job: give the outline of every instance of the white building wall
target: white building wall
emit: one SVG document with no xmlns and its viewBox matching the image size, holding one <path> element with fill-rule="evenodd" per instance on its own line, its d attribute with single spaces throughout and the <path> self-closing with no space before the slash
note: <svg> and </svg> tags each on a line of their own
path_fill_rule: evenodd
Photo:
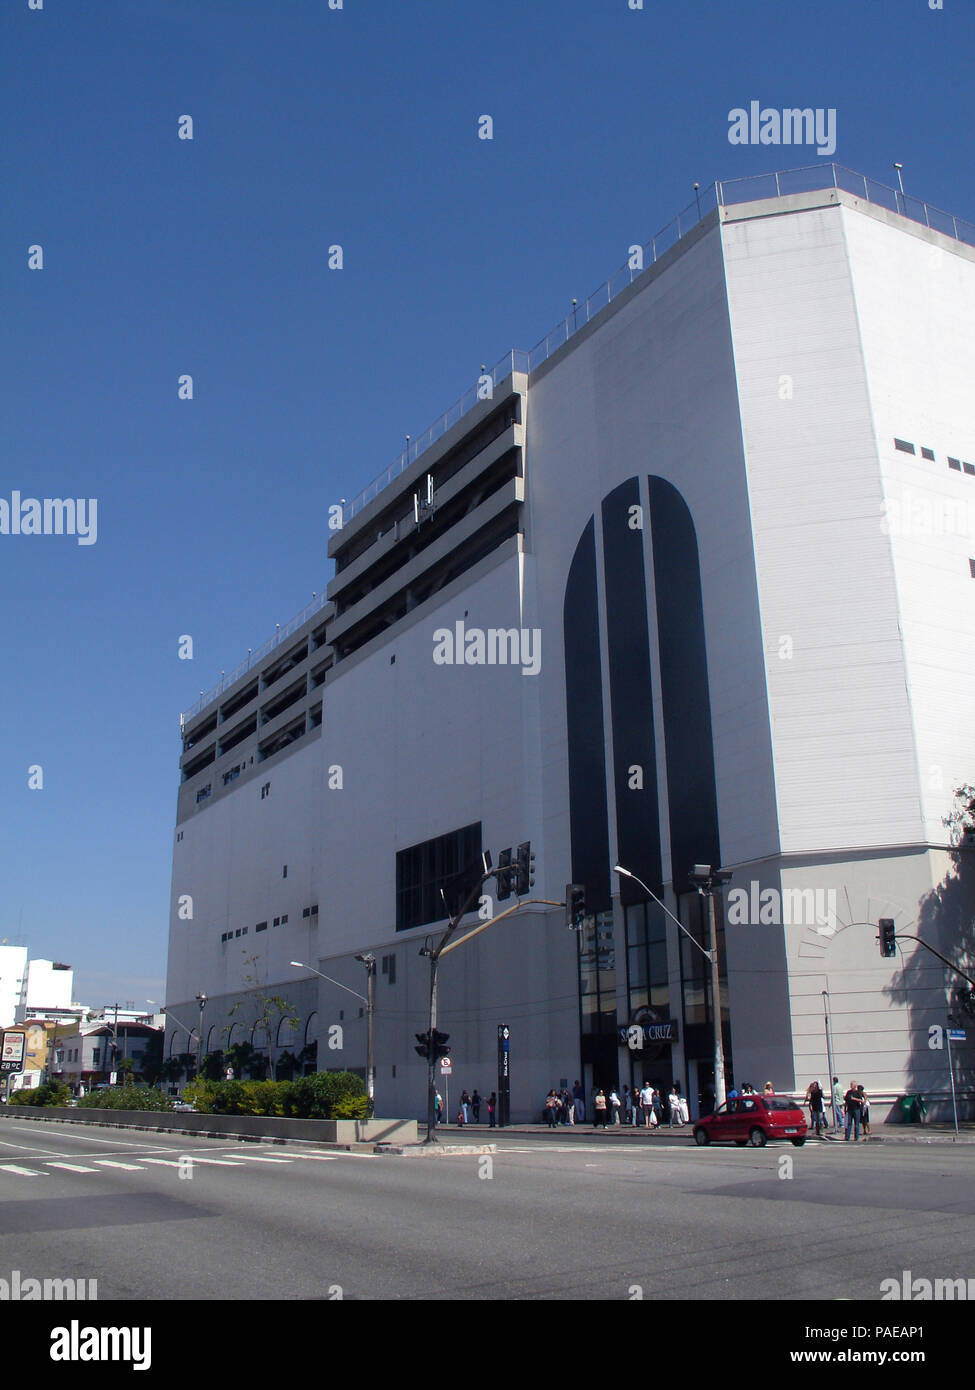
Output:
<svg viewBox="0 0 975 1390">
<path fill-rule="evenodd" d="M 27 967 L 27 947 L 0 945 L 0 1028 L 10 1026 L 14 1022 L 17 1009 L 22 995 L 24 978 Z"/>
</svg>

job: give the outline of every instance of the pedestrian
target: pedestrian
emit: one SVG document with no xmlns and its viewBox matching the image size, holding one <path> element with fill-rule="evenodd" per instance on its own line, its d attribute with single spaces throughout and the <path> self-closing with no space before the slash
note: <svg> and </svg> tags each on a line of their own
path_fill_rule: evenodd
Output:
<svg viewBox="0 0 975 1390">
<path fill-rule="evenodd" d="M 441 1095 L 438 1090 L 435 1094 L 435 1116 L 437 1125 L 442 1123 L 444 1102 Z"/>
<path fill-rule="evenodd" d="M 870 1111 L 869 1100 L 865 1093 L 864 1087 L 861 1083 L 857 1088 L 861 1103 L 861 1112 L 860 1117 L 863 1134 L 865 1138 L 869 1133 L 869 1123 Z"/>
<path fill-rule="evenodd" d="M 470 1100 L 471 1110 L 474 1124 L 479 1123 L 479 1117 L 482 1100 L 476 1088 L 475 1089 Z"/>
<path fill-rule="evenodd" d="M 558 1096 L 554 1088 L 549 1091 L 545 1104 L 545 1117 L 550 1129 L 555 1129 L 558 1123 L 559 1101 Z"/>
<path fill-rule="evenodd" d="M 460 1107 L 463 1117 L 462 1124 L 467 1125 L 470 1121 L 470 1097 L 465 1089 L 462 1093 L 460 1101 Z"/>
<path fill-rule="evenodd" d="M 848 1091 L 844 1094 L 844 1102 L 846 1114 L 845 1140 L 849 1142 L 851 1127 L 854 1134 L 854 1142 L 858 1142 L 861 1116 L 861 1096 L 856 1082 L 851 1081 Z"/>
<path fill-rule="evenodd" d="M 668 1096 L 669 1119 L 670 1127 L 678 1126 L 682 1124 L 682 1119 L 680 1105 L 680 1099 L 678 1086 L 675 1081 Z"/>
<path fill-rule="evenodd" d="M 646 1080 L 640 1092 L 640 1107 L 645 1127 L 651 1127 L 653 1122 L 653 1089 Z"/>
<path fill-rule="evenodd" d="M 654 1087 L 652 1101 L 652 1113 L 653 1127 L 657 1127 L 662 1123 L 663 1115 L 661 1095 L 660 1091 Z"/>
<path fill-rule="evenodd" d="M 825 1112 L 823 1091 L 817 1079 L 810 1084 L 806 1094 L 805 1101 L 809 1108 L 810 1114 L 810 1127 L 814 1128 L 817 1138 L 825 1125 Z"/>
<path fill-rule="evenodd" d="M 573 1097 L 575 1113 L 575 1120 L 576 1124 L 582 1124 L 585 1120 L 585 1098 L 584 1091 L 579 1081 L 576 1079 L 573 1089 Z"/>
<path fill-rule="evenodd" d="M 833 1076 L 831 1094 L 833 1113 L 834 1130 L 838 1130 L 842 1128 L 843 1122 L 843 1091 L 837 1076 Z"/>
<path fill-rule="evenodd" d="M 632 1104 L 629 1086 L 625 1084 L 623 1090 L 622 1104 L 623 1120 L 628 1126 L 631 1122 Z"/>
<path fill-rule="evenodd" d="M 490 1129 L 496 1127 L 496 1119 L 497 1099 L 496 1092 L 492 1091 L 487 1100 L 487 1108 L 489 1124 Z"/>
<path fill-rule="evenodd" d="M 562 1092 L 565 1117 L 565 1123 L 571 1126 L 575 1124 L 575 1102 L 570 1092 L 567 1089 Z"/>
<path fill-rule="evenodd" d="M 767 1096 L 773 1095 L 775 1094 L 773 1086 L 771 1081 L 766 1081 L 764 1088 L 764 1094 Z"/>
<path fill-rule="evenodd" d="M 620 1125 L 620 1119 L 621 1099 L 614 1088 L 609 1095 L 609 1104 L 612 1118 L 611 1121 L 614 1127 Z"/>
<path fill-rule="evenodd" d="M 604 1092 L 601 1087 L 597 1087 L 594 1097 L 594 1128 L 601 1126 L 605 1129 L 607 1122 L 607 1100 Z"/>
</svg>

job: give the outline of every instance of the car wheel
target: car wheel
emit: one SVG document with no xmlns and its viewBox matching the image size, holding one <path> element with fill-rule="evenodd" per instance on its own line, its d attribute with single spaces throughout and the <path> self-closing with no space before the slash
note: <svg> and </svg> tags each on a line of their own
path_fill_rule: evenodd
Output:
<svg viewBox="0 0 975 1390">
<path fill-rule="evenodd" d="M 756 1127 L 750 1131 L 749 1140 L 750 1145 L 756 1147 L 761 1147 L 766 1144 L 767 1138 L 764 1132 L 760 1129 Z"/>
<path fill-rule="evenodd" d="M 792 1139 L 792 1144 L 797 1147 L 803 1146 L 806 1141 L 804 1136 L 800 1138 Z"/>
<path fill-rule="evenodd" d="M 694 1131 L 694 1135 L 695 1143 L 699 1146 L 705 1146 L 709 1144 L 710 1140 L 709 1136 L 705 1130 L 701 1128 L 696 1128 Z"/>
</svg>

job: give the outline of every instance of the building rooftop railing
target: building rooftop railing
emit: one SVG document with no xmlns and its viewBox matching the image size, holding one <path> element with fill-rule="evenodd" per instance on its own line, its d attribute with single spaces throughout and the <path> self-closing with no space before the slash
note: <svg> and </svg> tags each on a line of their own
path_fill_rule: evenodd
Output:
<svg viewBox="0 0 975 1390">
<path fill-rule="evenodd" d="M 495 389 L 515 372 L 530 374 L 661 258 L 715 208 L 833 188 L 841 189 L 906 217 L 971 246 L 975 246 L 975 225 L 892 187 L 832 162 L 715 182 L 696 191 L 694 199 L 641 248 L 641 257 L 632 257 L 582 302 L 573 301 L 572 310 L 529 351 L 512 349 L 488 372 Z M 484 398 L 476 383 L 420 435 L 413 439 L 388 468 L 365 487 L 351 502 L 343 503 L 343 523 L 347 523 Z M 298 628 L 325 603 L 324 594 L 252 654 L 181 716 L 181 726 Z"/>
<path fill-rule="evenodd" d="M 274 635 L 257 648 L 249 651 L 247 658 L 229 673 L 221 676 L 221 680 L 208 691 L 202 692 L 198 701 L 180 715 L 181 730 L 188 721 L 199 713 L 219 695 L 229 688 L 249 670 L 260 663 L 283 641 L 299 629 L 316 613 L 326 606 L 328 601 L 324 590 L 283 627 L 278 626 Z"/>
</svg>

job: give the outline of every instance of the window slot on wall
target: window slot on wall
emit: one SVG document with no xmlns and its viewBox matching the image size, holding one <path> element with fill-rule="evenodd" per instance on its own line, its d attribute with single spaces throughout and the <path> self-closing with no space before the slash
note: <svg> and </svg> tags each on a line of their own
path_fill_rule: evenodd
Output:
<svg viewBox="0 0 975 1390">
<path fill-rule="evenodd" d="M 916 452 L 914 444 L 900 439 L 895 438 L 894 441 L 896 449 L 914 455 Z"/>
<path fill-rule="evenodd" d="M 948 462 L 949 469 L 961 471 L 961 462 L 957 459 L 949 457 Z"/>
<path fill-rule="evenodd" d="M 922 446 L 921 453 L 922 458 L 930 461 L 934 461 L 935 457 L 934 451 L 928 448 Z"/>
</svg>

